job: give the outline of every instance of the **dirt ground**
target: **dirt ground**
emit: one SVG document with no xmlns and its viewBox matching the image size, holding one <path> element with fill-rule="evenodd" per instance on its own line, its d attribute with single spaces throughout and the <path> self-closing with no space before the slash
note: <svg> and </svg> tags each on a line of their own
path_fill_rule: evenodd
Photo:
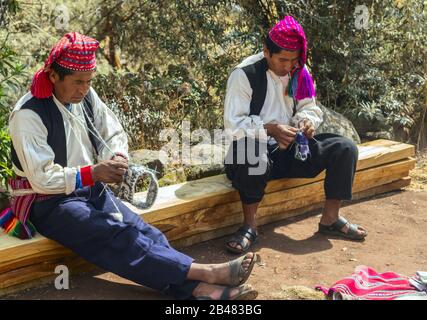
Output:
<svg viewBox="0 0 427 320">
<path fill-rule="evenodd" d="M 427 270 L 427 154 L 418 157 L 417 167 L 411 174 L 413 182 L 407 190 L 394 192 L 347 204 L 341 209 L 341 214 L 350 220 L 365 227 L 368 231 L 368 236 L 365 242 L 353 242 L 341 239 L 328 238 L 316 233 L 320 215 L 320 211 L 260 227 L 260 241 L 253 249 L 262 256 L 262 261 L 256 266 L 248 282 L 259 291 L 258 299 L 322 299 L 324 295 L 312 289 L 317 285 L 330 286 L 336 281 L 351 274 L 356 266 L 361 265 L 371 266 L 378 272 L 392 271 L 405 275 L 412 275 L 419 270 Z M 163 299 L 169 298 L 121 278 L 113 274 L 98 271 L 83 275 L 70 276 L 70 290 L 56 290 L 52 282 L 2 298 L 11 299 Z M 235 257 L 224 251 L 226 237 L 205 242 L 182 250 L 192 256 L 199 262 L 222 262 Z"/>
</svg>

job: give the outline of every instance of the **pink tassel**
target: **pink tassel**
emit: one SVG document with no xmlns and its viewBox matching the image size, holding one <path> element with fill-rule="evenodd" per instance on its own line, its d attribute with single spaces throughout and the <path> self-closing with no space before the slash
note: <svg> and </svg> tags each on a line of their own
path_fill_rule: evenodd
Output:
<svg viewBox="0 0 427 320">
<path fill-rule="evenodd" d="M 33 96 L 40 99 L 47 98 L 51 96 L 53 91 L 53 85 L 48 76 L 48 73 L 43 70 L 45 69 L 39 69 L 41 70 L 37 71 L 33 78 L 31 88 L 31 92 Z"/>
<path fill-rule="evenodd" d="M 300 71 L 298 75 L 298 82 L 296 98 L 298 100 L 302 100 L 302 99 L 314 97 L 316 95 L 313 80 L 310 74 L 307 69 L 304 66 Z"/>
</svg>

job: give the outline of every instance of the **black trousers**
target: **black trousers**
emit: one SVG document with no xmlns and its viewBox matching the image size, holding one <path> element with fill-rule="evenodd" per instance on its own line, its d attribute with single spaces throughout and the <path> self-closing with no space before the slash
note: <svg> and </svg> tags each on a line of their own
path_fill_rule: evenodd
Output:
<svg viewBox="0 0 427 320">
<path fill-rule="evenodd" d="M 326 176 L 324 186 L 326 199 L 351 200 L 352 196 L 352 188 L 358 157 L 358 148 L 351 140 L 338 135 L 326 133 L 317 135 L 309 140 L 310 156 L 305 162 L 295 158 L 295 144 L 285 150 L 276 149 L 277 145 L 260 145 L 259 140 L 251 140 L 247 138 L 243 141 L 234 141 L 230 147 L 226 158 L 225 169 L 227 177 L 231 180 L 233 185 L 239 192 L 242 203 L 249 204 L 260 202 L 263 198 L 266 185 L 269 180 L 283 178 L 313 178 L 326 169 Z M 257 162 L 253 162 L 253 157 L 248 156 L 248 152 L 257 157 Z M 247 148 L 238 148 L 238 143 L 246 144 Z"/>
</svg>

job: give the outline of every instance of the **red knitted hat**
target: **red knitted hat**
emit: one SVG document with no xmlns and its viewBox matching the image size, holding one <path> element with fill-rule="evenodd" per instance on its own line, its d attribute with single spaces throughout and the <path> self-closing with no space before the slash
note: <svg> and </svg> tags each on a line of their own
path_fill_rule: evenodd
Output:
<svg viewBox="0 0 427 320">
<path fill-rule="evenodd" d="M 96 61 L 95 52 L 99 46 L 99 42 L 94 39 L 76 32 L 74 32 L 65 34 L 58 43 L 52 48 L 43 68 L 37 71 L 32 80 L 31 91 L 32 95 L 37 98 L 47 98 L 51 96 L 53 91 L 53 85 L 48 76 L 51 64 L 54 62 L 67 69 L 75 71 L 93 71 L 96 67 Z"/>
</svg>

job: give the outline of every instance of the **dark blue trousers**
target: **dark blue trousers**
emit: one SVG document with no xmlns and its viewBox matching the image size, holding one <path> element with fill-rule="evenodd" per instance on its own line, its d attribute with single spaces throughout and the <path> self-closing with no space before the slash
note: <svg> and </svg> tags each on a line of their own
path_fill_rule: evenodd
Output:
<svg viewBox="0 0 427 320">
<path fill-rule="evenodd" d="M 30 220 L 34 225 L 39 233 L 48 238 L 54 240 L 73 251 L 86 260 L 107 271 L 112 272 L 122 277 L 172 296 L 177 299 L 187 299 L 192 296 L 192 292 L 199 282 L 186 280 L 186 276 L 193 261 L 191 257 L 177 251 L 171 247 L 161 231 L 146 223 L 119 200 L 108 189 L 103 192 L 103 184 L 97 183 L 93 188 L 88 187 L 80 189 L 69 195 L 61 195 L 42 201 L 34 203 L 30 216 Z M 114 203 L 119 208 L 120 212 L 115 208 Z"/>
</svg>

